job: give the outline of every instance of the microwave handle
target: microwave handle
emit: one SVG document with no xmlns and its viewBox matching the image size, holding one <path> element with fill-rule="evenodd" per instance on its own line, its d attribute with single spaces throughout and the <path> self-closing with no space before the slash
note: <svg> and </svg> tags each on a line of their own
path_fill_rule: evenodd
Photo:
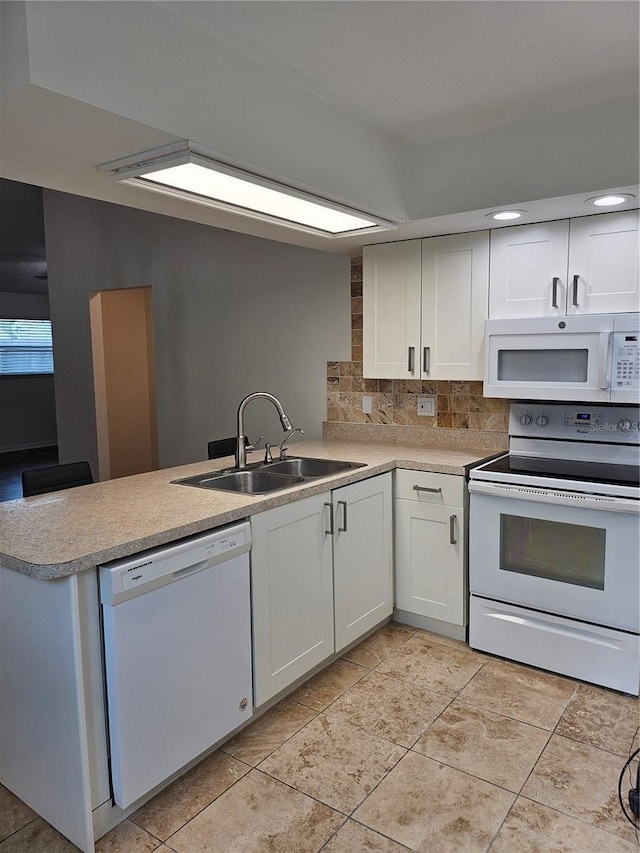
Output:
<svg viewBox="0 0 640 853">
<path fill-rule="evenodd" d="M 599 336 L 600 340 L 599 347 L 598 387 L 603 390 L 609 388 L 610 384 L 611 364 L 612 338 L 612 333 L 608 332 L 601 332 Z"/>
</svg>

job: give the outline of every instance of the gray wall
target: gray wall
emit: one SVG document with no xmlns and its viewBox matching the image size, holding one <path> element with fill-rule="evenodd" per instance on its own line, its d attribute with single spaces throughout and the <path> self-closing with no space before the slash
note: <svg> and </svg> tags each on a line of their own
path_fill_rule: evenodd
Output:
<svg viewBox="0 0 640 853">
<path fill-rule="evenodd" d="M 206 441 L 235 434 L 235 412 L 242 397 L 254 390 L 269 390 L 281 399 L 294 425 L 303 427 L 307 437 L 320 437 L 326 413 L 326 360 L 350 358 L 350 303 L 349 258 L 277 243 L 81 197 L 45 190 L 44 200 L 50 304 L 54 333 L 56 401 L 61 462 L 87 458 L 98 471 L 88 302 L 92 291 L 150 285 L 153 289 L 160 466 L 166 467 L 206 458 Z M 259 400 L 247 409 L 247 432 L 252 439 L 262 432 L 272 443 L 282 439 L 282 430 L 273 408 Z"/>
<path fill-rule="evenodd" d="M 41 376 L 0 376 L 0 452 L 56 444 L 56 420 L 54 386 L 54 378 L 49 375 Z M 0 319 L 49 319 L 48 297 L 44 295 L 0 292 Z"/>
</svg>

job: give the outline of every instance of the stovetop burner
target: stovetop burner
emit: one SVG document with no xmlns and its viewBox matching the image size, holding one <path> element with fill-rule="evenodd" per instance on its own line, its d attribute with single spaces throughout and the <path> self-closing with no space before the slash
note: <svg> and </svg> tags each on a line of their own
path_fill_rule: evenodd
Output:
<svg viewBox="0 0 640 853">
<path fill-rule="evenodd" d="M 586 461 L 580 460 L 522 456 L 508 454 L 482 466 L 484 471 L 506 475 L 523 475 L 543 477 L 560 477 L 565 480 L 626 486 L 640 486 L 640 466 Z"/>
</svg>

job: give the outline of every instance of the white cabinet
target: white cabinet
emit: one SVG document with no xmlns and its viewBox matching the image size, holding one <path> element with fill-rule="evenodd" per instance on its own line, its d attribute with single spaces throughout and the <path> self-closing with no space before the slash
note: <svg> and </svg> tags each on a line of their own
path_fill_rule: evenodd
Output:
<svg viewBox="0 0 640 853">
<path fill-rule="evenodd" d="M 393 613 L 392 476 L 389 472 L 333 491 L 334 523 L 333 551 L 334 567 L 335 648 L 337 653 Z"/>
<path fill-rule="evenodd" d="M 331 537 L 327 533 L 331 510 L 328 492 L 288 504 L 251 516 L 252 544 L 251 565 L 254 669 L 254 702 L 258 706 L 281 691 L 334 652 L 332 553 Z"/>
<path fill-rule="evenodd" d="M 365 247 L 363 253 L 363 375 L 370 378 L 461 379 L 481 379 L 483 374 L 484 321 L 487 316 L 488 290 L 489 232 L 477 232 Z"/>
<path fill-rule="evenodd" d="M 638 310 L 638 211 L 623 211 L 535 225 L 517 226 L 491 231 L 491 240 L 489 315 L 492 319 L 547 316 L 588 313 L 614 313 Z"/>
<path fill-rule="evenodd" d="M 415 369 L 416 350 L 420 345 L 421 271 L 421 240 L 408 241 L 363 247 L 363 376 L 369 378 L 418 378 Z"/>
<path fill-rule="evenodd" d="M 420 627 L 460 639 L 465 639 L 465 628 L 467 620 L 466 539 L 465 509 L 466 493 L 464 478 L 460 476 L 401 470 L 396 470 L 395 537 L 396 608 L 400 619 Z"/>
<path fill-rule="evenodd" d="M 354 641 L 391 614 L 393 606 L 392 577 L 392 492 L 390 472 L 252 516 L 252 584 L 255 705 L 259 706 L 289 686 L 331 655 Z"/>
</svg>

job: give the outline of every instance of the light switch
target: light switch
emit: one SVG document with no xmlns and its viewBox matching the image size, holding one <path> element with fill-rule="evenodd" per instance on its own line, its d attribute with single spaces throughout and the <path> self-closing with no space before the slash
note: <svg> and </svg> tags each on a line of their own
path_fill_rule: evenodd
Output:
<svg viewBox="0 0 640 853">
<path fill-rule="evenodd" d="M 362 396 L 362 412 L 366 414 L 371 414 L 372 410 L 372 400 L 371 396 Z"/>
</svg>

